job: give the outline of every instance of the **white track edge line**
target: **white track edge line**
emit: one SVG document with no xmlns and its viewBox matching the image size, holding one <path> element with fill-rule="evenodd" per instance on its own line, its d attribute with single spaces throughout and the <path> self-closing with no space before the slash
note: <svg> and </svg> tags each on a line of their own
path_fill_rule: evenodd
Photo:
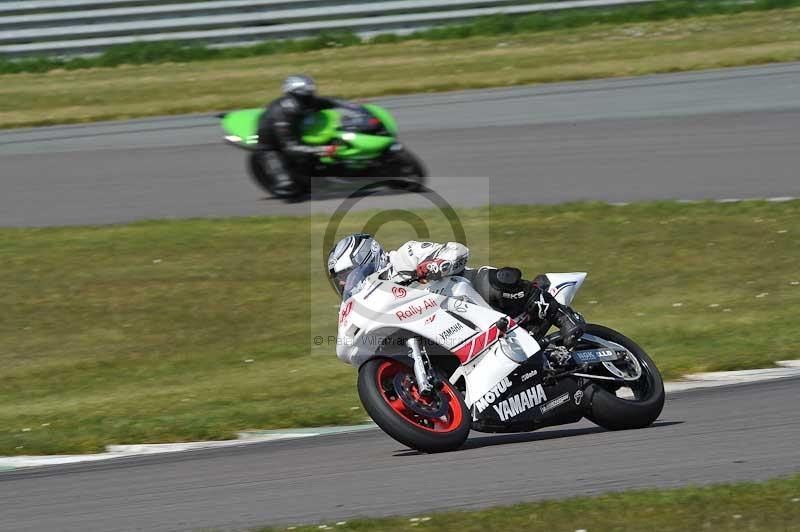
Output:
<svg viewBox="0 0 800 532">
<path fill-rule="evenodd" d="M 373 429 L 377 426 L 373 422 L 360 425 L 298 429 L 283 429 L 271 431 L 256 431 L 239 433 L 238 438 L 234 440 L 154 444 L 124 445 L 108 445 L 104 453 L 75 455 L 19 456 L 0 457 L 0 472 L 35 467 L 70 464 L 149 455 L 238 446 L 260 443 L 312 437 L 333 434 L 356 432 Z M 800 360 L 776 361 L 778 367 L 752 370 L 744 370 L 691 374 L 686 376 L 685 380 L 666 382 L 665 389 L 668 394 L 693 389 L 718 387 L 796 377 L 800 377 Z"/>
</svg>

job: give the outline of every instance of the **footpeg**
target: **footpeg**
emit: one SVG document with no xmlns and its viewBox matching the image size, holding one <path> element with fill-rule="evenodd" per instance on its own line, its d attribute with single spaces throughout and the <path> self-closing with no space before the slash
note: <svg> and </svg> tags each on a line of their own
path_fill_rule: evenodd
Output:
<svg viewBox="0 0 800 532">
<path fill-rule="evenodd" d="M 561 367 L 565 366 L 572 360 L 572 356 L 569 350 L 562 346 L 555 346 L 547 355 L 549 360 L 553 365 L 557 367 Z"/>
</svg>

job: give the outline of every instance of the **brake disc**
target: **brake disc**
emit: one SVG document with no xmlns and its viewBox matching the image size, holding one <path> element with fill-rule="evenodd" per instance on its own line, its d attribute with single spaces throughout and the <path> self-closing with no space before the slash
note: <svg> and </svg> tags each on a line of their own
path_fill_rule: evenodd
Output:
<svg viewBox="0 0 800 532">
<path fill-rule="evenodd" d="M 399 373 L 394 376 L 393 382 L 395 391 L 397 395 L 410 410 L 422 416 L 432 418 L 440 418 L 444 416 L 448 413 L 449 403 L 448 396 L 441 391 L 435 391 L 430 394 L 430 402 L 421 402 L 412 391 L 416 386 L 410 375 L 402 373 Z"/>
</svg>

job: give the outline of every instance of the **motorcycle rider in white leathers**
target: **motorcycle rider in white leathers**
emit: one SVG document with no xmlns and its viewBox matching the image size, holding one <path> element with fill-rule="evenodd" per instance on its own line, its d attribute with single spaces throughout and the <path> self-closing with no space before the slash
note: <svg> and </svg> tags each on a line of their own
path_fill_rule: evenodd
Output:
<svg viewBox="0 0 800 532">
<path fill-rule="evenodd" d="M 341 239 L 330 252 L 328 260 L 328 272 L 335 289 L 341 294 L 349 274 L 357 266 L 373 262 L 378 270 L 387 269 L 389 278 L 395 282 L 413 279 L 435 280 L 450 275 L 458 275 L 468 279 L 479 294 L 496 310 L 515 318 L 525 314 L 543 334 L 552 323 L 560 329 L 564 347 L 573 347 L 585 330 L 585 322 L 580 314 L 557 302 L 548 291 L 546 276 L 539 276 L 533 281 L 523 280 L 520 269 L 507 267 L 498 269 L 489 267 L 474 269 L 465 267 L 469 257 L 469 249 L 462 244 L 454 242 L 440 243 L 409 241 L 396 250 L 386 253 L 381 246 L 370 234 L 357 233 Z"/>
</svg>

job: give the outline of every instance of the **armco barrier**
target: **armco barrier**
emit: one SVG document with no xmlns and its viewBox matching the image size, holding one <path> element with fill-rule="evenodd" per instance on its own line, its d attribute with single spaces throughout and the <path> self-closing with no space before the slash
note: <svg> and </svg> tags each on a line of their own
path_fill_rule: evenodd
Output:
<svg viewBox="0 0 800 532">
<path fill-rule="evenodd" d="M 406 33 L 440 24 L 497 14 L 523 14 L 555 10 L 604 7 L 660 1 L 656 0 L 578 0 L 537 3 L 514 0 L 406 0 L 384 1 L 347 0 L 342 2 L 322 0 L 222 0 L 203 2 L 169 3 L 139 0 L 39 0 L 23 2 L 0 2 L 0 54 L 13 56 L 38 55 L 68 55 L 97 53 L 112 45 L 140 42 L 176 41 L 205 43 L 222 46 L 240 45 L 271 39 L 308 37 L 323 31 L 350 31 L 363 35 L 382 33 Z"/>
</svg>

